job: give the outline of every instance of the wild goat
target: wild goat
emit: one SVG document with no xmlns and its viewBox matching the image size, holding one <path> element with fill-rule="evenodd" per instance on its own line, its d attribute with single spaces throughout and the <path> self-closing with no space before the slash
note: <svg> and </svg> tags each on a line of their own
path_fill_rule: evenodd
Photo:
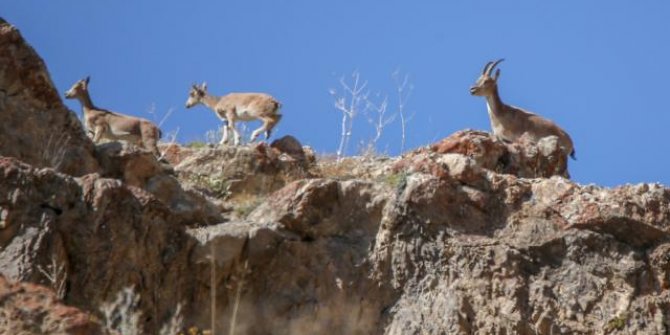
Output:
<svg viewBox="0 0 670 335">
<path fill-rule="evenodd" d="M 494 62 L 488 62 L 485 66 L 475 85 L 470 88 L 470 94 L 477 96 L 482 96 L 486 97 L 488 111 L 493 132 L 498 137 L 504 140 L 512 142 L 517 140 L 526 133 L 531 141 L 536 142 L 545 137 L 554 135 L 558 137 L 559 145 L 563 148 L 565 155 L 569 154 L 574 159 L 576 159 L 572 140 L 567 133 L 552 121 L 517 107 L 511 106 L 503 103 L 498 92 L 497 80 L 500 74 L 500 69 L 497 69 L 495 75 L 491 77 L 491 73 L 494 69 L 504 59 L 500 59 Z"/>
<path fill-rule="evenodd" d="M 93 135 L 93 142 L 98 143 L 101 139 L 118 140 L 123 140 L 141 147 L 152 152 L 156 157 L 160 157 L 160 153 L 157 147 L 157 143 L 162 134 L 159 128 L 154 124 L 148 120 L 131 116 L 120 114 L 96 107 L 92 102 L 89 94 L 88 87 L 90 76 L 78 81 L 65 93 L 65 97 L 69 99 L 77 99 L 81 103 L 83 111 L 86 130 Z"/>
<path fill-rule="evenodd" d="M 222 97 L 218 97 L 208 94 L 206 83 L 204 83 L 199 86 L 193 85 L 189 93 L 188 99 L 186 102 L 186 108 L 190 108 L 201 103 L 213 110 L 224 123 L 222 138 L 220 144 L 226 144 L 229 136 L 229 129 L 234 135 L 234 145 L 238 145 L 240 140 L 240 135 L 235 126 L 236 121 L 246 121 L 259 120 L 263 122 L 262 126 L 254 131 L 251 136 L 252 143 L 263 130 L 266 140 L 270 137 L 272 130 L 280 120 L 282 116 L 279 112 L 281 105 L 278 101 L 268 94 L 258 93 L 231 93 Z"/>
</svg>

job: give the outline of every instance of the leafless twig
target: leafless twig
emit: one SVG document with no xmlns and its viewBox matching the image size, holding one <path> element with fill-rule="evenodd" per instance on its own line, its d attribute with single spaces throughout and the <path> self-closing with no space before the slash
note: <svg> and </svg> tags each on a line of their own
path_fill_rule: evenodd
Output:
<svg viewBox="0 0 670 335">
<path fill-rule="evenodd" d="M 158 124 L 159 129 L 161 126 L 162 128 L 163 123 L 169 118 L 174 111 L 175 109 L 172 107 L 171 106 L 163 117 Z"/>
<path fill-rule="evenodd" d="M 210 291 L 211 327 L 211 334 L 216 335 L 216 257 L 214 244 L 212 241 L 210 244 Z"/>
<path fill-rule="evenodd" d="M 413 118 L 414 114 L 407 116 L 406 113 L 406 106 L 410 98 L 414 88 L 412 84 L 409 81 L 409 75 L 405 74 L 401 80 L 401 75 L 399 69 L 392 74 L 393 79 L 396 83 L 398 103 L 398 113 L 400 117 L 401 125 L 401 145 L 400 149 L 401 153 L 403 152 L 405 147 L 407 135 L 407 123 Z"/>
<path fill-rule="evenodd" d="M 171 132 L 166 135 L 167 143 L 169 144 L 168 147 L 170 147 L 176 143 L 177 139 L 180 129 L 178 126 L 177 129 L 172 132 Z M 158 159 L 159 161 L 163 159 L 165 156 L 165 152 L 162 152 L 159 158 Z"/>
<path fill-rule="evenodd" d="M 337 90 L 331 88 L 330 93 L 335 99 L 334 105 L 337 110 L 342 113 L 341 130 L 341 134 L 340 143 L 338 147 L 337 154 L 338 160 L 342 158 L 345 154 L 352 134 L 353 120 L 360 112 L 364 112 L 367 107 L 365 103 L 368 94 L 365 90 L 368 81 L 361 83 L 360 74 L 358 71 L 354 71 L 351 76 L 351 83 L 347 83 L 344 77 L 341 77 L 339 82 L 344 91 L 342 95 L 338 94 Z"/>
<path fill-rule="evenodd" d="M 236 325 L 236 321 L 240 302 L 241 294 L 243 287 L 244 287 L 246 274 L 251 272 L 248 267 L 248 259 L 244 261 L 244 265 L 238 274 L 240 278 L 237 284 L 235 299 L 229 332 L 229 335 L 235 335 Z"/>
<path fill-rule="evenodd" d="M 208 130 L 205 134 L 205 143 L 208 145 L 217 145 L 215 144 L 221 143 L 220 142 L 222 138 L 222 132 L 220 128 L 219 129 L 213 130 Z"/>
<path fill-rule="evenodd" d="M 157 122 L 158 127 L 161 128 L 163 124 L 171 115 L 174 112 L 175 108 L 173 107 L 168 108 L 167 112 L 160 119 L 160 121 L 158 121 L 159 116 L 157 112 L 156 104 L 155 103 L 151 103 L 151 104 L 147 110 L 147 113 L 151 115 L 154 122 Z"/>
<path fill-rule="evenodd" d="M 62 300 L 65 296 L 66 285 L 67 281 L 67 273 L 65 268 L 65 264 L 58 264 L 56 256 L 52 256 L 51 260 L 51 264 L 47 266 L 47 270 L 40 266 L 37 267 L 38 271 L 44 275 L 51 285 L 52 288 L 55 292 L 58 298 Z"/>
<path fill-rule="evenodd" d="M 365 115 L 368 122 L 375 128 L 375 133 L 373 137 L 367 145 L 366 152 L 373 152 L 377 146 L 378 142 L 383 134 L 384 128 L 393 122 L 395 118 L 395 114 L 387 116 L 388 104 L 388 96 L 384 96 L 380 103 L 373 102 L 368 96 L 365 97 L 366 103 Z M 378 97 L 381 97 L 381 94 L 377 94 Z"/>
</svg>

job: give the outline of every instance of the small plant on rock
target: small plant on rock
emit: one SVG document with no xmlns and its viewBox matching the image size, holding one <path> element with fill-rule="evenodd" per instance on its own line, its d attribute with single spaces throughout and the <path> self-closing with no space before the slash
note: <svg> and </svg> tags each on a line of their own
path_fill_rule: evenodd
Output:
<svg viewBox="0 0 670 335">
<path fill-rule="evenodd" d="M 384 176 L 383 178 L 383 182 L 387 185 L 397 190 L 403 189 L 407 183 L 407 179 L 409 175 L 408 173 L 403 171 L 403 172 L 389 174 Z"/>
<path fill-rule="evenodd" d="M 201 174 L 195 174 L 190 177 L 190 181 L 194 184 L 199 188 L 206 190 L 206 192 L 217 198 L 224 198 L 229 195 L 229 189 L 228 191 L 229 184 L 226 180 Z"/>
<path fill-rule="evenodd" d="M 65 297 L 67 280 L 67 272 L 65 268 L 65 264 L 59 264 L 59 263 L 54 254 L 51 259 L 51 263 L 46 269 L 41 266 L 36 267 L 45 277 L 50 283 L 52 288 L 57 295 L 58 299 L 62 299 Z"/>
<path fill-rule="evenodd" d="M 208 146 L 205 142 L 199 141 L 194 141 L 186 144 L 185 147 L 193 149 L 202 149 L 207 147 Z"/>
<path fill-rule="evenodd" d="M 623 314 L 613 318 L 608 321 L 605 331 L 607 333 L 611 332 L 615 330 L 621 330 L 626 326 L 627 320 L 627 315 Z"/>
</svg>

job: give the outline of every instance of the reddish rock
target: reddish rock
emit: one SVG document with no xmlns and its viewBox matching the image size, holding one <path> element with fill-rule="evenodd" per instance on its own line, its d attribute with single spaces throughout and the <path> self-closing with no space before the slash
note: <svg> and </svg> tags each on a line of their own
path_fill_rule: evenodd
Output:
<svg viewBox="0 0 670 335">
<path fill-rule="evenodd" d="M 162 153 L 163 157 L 170 165 L 175 166 L 179 164 L 188 157 L 192 155 L 197 149 L 188 148 L 175 143 L 171 143 L 167 144 L 163 144 L 159 145 L 159 150 Z"/>
<path fill-rule="evenodd" d="M 487 170 L 498 173 L 512 174 L 524 178 L 545 178 L 553 176 L 561 176 L 568 177 L 567 166 L 567 158 L 561 150 L 555 137 L 548 137 L 537 143 L 531 143 L 522 138 L 518 143 L 506 143 L 485 132 L 470 130 L 466 130 L 457 132 L 435 144 L 414 151 L 406 155 L 394 166 L 394 170 L 422 171 L 443 178 L 447 173 L 440 165 L 439 160 L 443 160 L 446 154 L 457 154 L 468 158 L 472 162 L 467 164 L 474 165 L 481 169 Z M 447 161 L 454 161 L 454 157 L 450 157 Z"/>
<path fill-rule="evenodd" d="M 66 306 L 59 301 L 52 290 L 38 285 L 27 283 L 11 283 L 4 276 L 0 275 L 0 334 L 51 335 L 86 335 L 109 334 L 101 324 L 90 314 L 73 307 Z"/>
<path fill-rule="evenodd" d="M 441 178 L 446 178 L 450 175 L 447 167 L 439 163 L 428 154 L 410 154 L 393 165 L 393 172 L 396 173 L 404 172 L 409 173 L 423 173 L 432 175 Z"/>
<path fill-rule="evenodd" d="M 508 153 L 508 149 L 505 144 L 486 132 L 470 130 L 459 131 L 440 141 L 429 146 L 428 151 L 440 154 L 445 154 L 449 153 L 460 154 L 475 159 L 479 166 L 491 170 L 495 170 L 500 165 L 504 155 Z"/>
</svg>

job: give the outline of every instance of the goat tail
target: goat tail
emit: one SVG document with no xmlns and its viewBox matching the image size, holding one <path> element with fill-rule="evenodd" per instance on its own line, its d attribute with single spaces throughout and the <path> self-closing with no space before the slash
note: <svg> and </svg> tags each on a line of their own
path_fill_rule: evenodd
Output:
<svg viewBox="0 0 670 335">
<path fill-rule="evenodd" d="M 161 139 L 163 135 L 162 131 L 159 127 L 155 128 L 157 129 L 157 139 Z"/>
<path fill-rule="evenodd" d="M 272 114 L 263 121 L 268 123 L 265 124 L 265 136 L 267 140 L 270 136 L 275 126 L 279 123 L 282 118 L 282 114 L 280 114 L 280 109 L 282 108 L 282 104 L 276 100 L 273 99 L 272 101 L 274 105 L 274 109 Z"/>
<path fill-rule="evenodd" d="M 279 115 L 279 111 L 282 109 L 283 105 L 279 102 L 275 100 L 274 102 L 275 106 L 275 110 Z"/>
<path fill-rule="evenodd" d="M 267 128 L 270 132 L 280 121 L 282 117 L 282 114 L 275 114 L 269 121 Z"/>
<path fill-rule="evenodd" d="M 275 114 L 273 119 L 271 128 L 272 128 L 277 124 L 279 123 L 282 118 L 282 113 L 281 115 L 280 111 L 283 106 L 281 103 L 275 100 L 274 99 L 275 109 Z"/>
<path fill-rule="evenodd" d="M 577 160 L 576 155 L 576 151 L 574 148 L 570 154 L 570 156 L 573 160 Z"/>
</svg>

